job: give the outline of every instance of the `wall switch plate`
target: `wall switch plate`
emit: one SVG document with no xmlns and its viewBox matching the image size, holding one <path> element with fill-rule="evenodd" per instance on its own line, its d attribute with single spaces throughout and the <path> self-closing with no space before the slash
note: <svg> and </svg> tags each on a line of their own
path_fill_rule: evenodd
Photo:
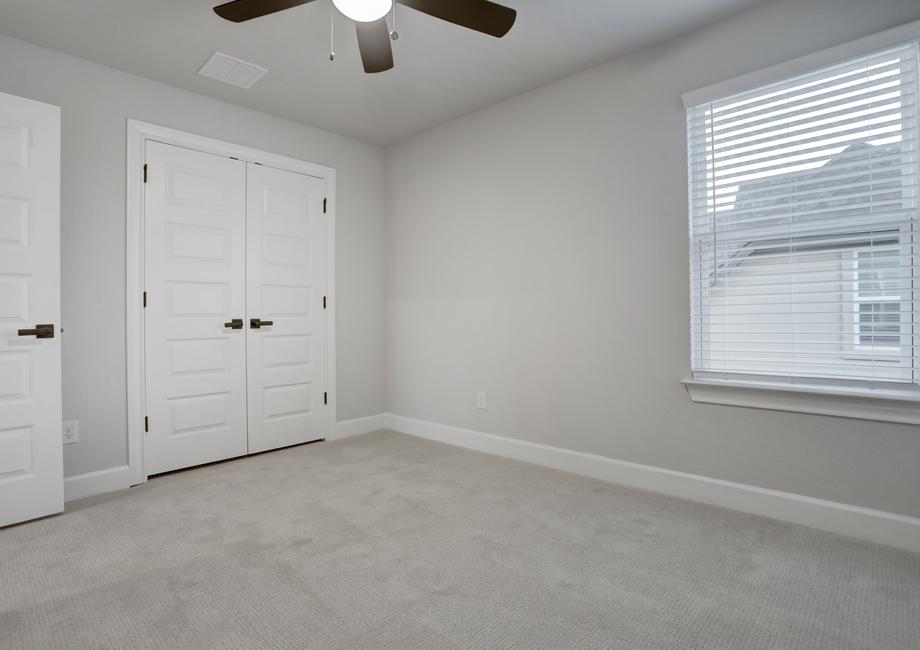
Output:
<svg viewBox="0 0 920 650">
<path fill-rule="evenodd" d="M 486 392 L 480 389 L 477 393 L 476 407 L 480 410 L 487 410 L 486 403 Z"/>
<path fill-rule="evenodd" d="M 79 424 L 77 420 L 63 421 L 63 443 L 64 445 L 76 443 L 79 441 Z"/>
</svg>

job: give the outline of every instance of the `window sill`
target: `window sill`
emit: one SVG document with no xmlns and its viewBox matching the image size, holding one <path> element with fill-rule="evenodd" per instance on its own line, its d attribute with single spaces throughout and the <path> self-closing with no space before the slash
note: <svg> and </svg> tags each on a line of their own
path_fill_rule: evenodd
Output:
<svg viewBox="0 0 920 650">
<path fill-rule="evenodd" d="M 765 381 L 706 379 L 689 378 L 682 381 L 692 400 L 697 403 L 715 404 L 824 415 L 848 418 L 911 424 L 920 424 L 920 390 L 913 388 L 896 389 L 886 388 L 873 389 L 838 386 L 805 385 Z"/>
</svg>

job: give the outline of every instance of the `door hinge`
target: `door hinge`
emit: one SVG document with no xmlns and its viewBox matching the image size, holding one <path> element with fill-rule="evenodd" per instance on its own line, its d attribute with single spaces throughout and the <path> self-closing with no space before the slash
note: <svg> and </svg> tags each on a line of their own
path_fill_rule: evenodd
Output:
<svg viewBox="0 0 920 650">
<path fill-rule="evenodd" d="M 146 184 L 148 181 L 148 165 L 145 163 L 143 167 L 143 182 Z"/>
<path fill-rule="evenodd" d="M 323 203 L 323 213 L 325 214 L 327 211 L 327 198 L 324 198 Z"/>
<path fill-rule="evenodd" d="M 148 416 L 145 416 L 144 421 L 145 432 L 149 432 L 149 420 Z"/>
<path fill-rule="evenodd" d="M 324 405 L 327 405 L 328 403 L 328 393 L 326 392 L 324 392 Z"/>
<path fill-rule="evenodd" d="M 147 306 L 147 293 L 145 290 L 143 293 L 143 307 L 146 308 Z"/>
<path fill-rule="evenodd" d="M 327 307 L 327 297 L 325 296 L 323 296 L 323 309 L 325 310 Z"/>
</svg>

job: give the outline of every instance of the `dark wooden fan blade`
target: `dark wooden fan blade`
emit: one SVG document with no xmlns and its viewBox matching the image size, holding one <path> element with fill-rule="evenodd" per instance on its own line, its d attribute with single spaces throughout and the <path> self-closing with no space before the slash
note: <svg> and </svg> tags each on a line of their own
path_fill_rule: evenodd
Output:
<svg viewBox="0 0 920 650">
<path fill-rule="evenodd" d="M 379 73 L 393 68 L 393 58 L 389 31 L 385 18 L 370 23 L 356 22 L 357 38 L 365 73 Z"/>
<path fill-rule="evenodd" d="M 310 3 L 314 0 L 235 0 L 218 6 L 213 9 L 220 17 L 233 22 L 242 22 L 287 9 Z"/>
<path fill-rule="evenodd" d="M 442 20 L 499 38 L 504 37 L 515 23 L 517 12 L 513 9 L 485 0 L 396 0 L 402 4 Z"/>
</svg>

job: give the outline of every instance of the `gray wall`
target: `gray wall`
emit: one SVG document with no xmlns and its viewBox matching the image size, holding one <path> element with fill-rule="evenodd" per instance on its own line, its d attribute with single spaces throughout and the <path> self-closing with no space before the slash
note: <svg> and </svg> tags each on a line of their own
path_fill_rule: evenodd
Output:
<svg viewBox="0 0 920 650">
<path fill-rule="evenodd" d="M 126 118 L 134 118 L 327 165 L 337 169 L 337 355 L 339 420 L 377 414 L 384 410 L 384 364 L 383 303 L 385 266 L 384 157 L 383 150 L 354 140 L 217 101 L 5 37 L 0 37 L 0 90 L 62 106 L 62 324 L 66 330 L 63 340 L 63 412 L 65 419 L 80 419 L 80 443 L 65 447 L 65 476 L 126 464 L 125 192 Z"/>
<path fill-rule="evenodd" d="M 387 368 L 388 408 L 392 413 L 648 464 L 920 517 L 920 429 L 915 427 L 691 403 L 680 382 L 689 370 L 689 313 L 685 123 L 680 93 L 920 18 L 917 0 L 791 0 L 764 4 L 690 36 L 639 52 L 449 123 L 388 150 L 388 317 Z M 476 388 L 488 391 L 489 411 L 475 410 Z"/>
</svg>

